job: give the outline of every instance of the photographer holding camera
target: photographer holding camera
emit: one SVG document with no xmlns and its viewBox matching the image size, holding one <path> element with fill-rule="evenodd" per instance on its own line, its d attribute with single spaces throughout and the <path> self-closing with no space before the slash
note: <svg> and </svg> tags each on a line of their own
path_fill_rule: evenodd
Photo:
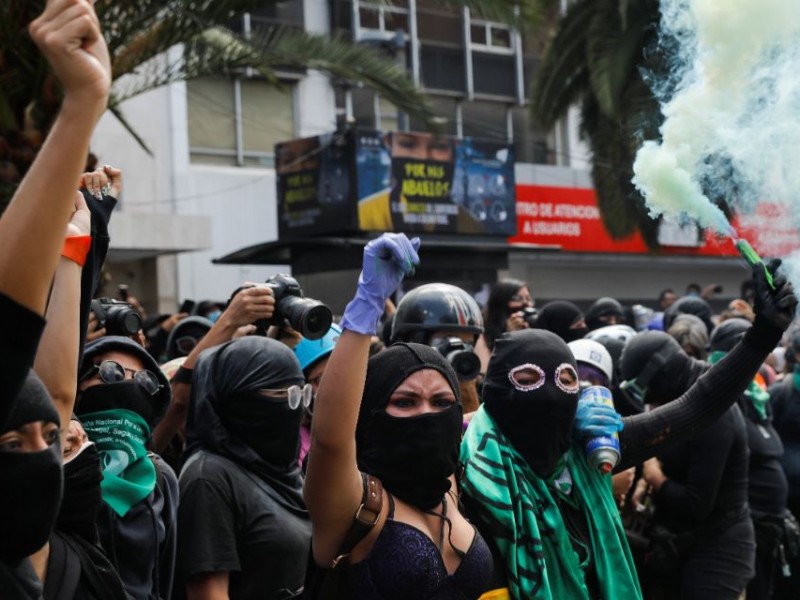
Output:
<svg viewBox="0 0 800 600">
<path fill-rule="evenodd" d="M 525 281 L 511 278 L 506 278 L 498 281 L 492 285 L 484 314 L 485 332 L 480 336 L 476 345 L 476 351 L 481 360 L 481 373 L 485 373 L 494 344 L 495 339 L 501 334 L 508 331 L 514 331 L 532 327 L 536 319 L 537 311 L 534 307 L 535 302 Z"/>
<path fill-rule="evenodd" d="M 433 283 L 420 286 L 407 293 L 398 304 L 392 325 L 391 341 L 420 343 L 433 347 L 449 361 L 458 377 L 459 389 L 466 415 L 478 409 L 477 379 L 480 374 L 480 359 L 473 349 L 478 337 L 483 331 L 483 318 L 476 301 L 465 291 L 455 286 L 441 283 Z"/>
</svg>

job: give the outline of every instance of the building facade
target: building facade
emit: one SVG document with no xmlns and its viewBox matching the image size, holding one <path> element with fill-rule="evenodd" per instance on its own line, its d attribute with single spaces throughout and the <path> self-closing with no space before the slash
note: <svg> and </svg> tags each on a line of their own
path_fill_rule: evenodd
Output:
<svg viewBox="0 0 800 600">
<path fill-rule="evenodd" d="M 213 78 L 170 85 L 133 99 L 123 106 L 125 115 L 153 152 L 148 155 L 109 114 L 103 119 L 91 145 L 101 161 L 124 169 L 126 183 L 120 211 L 112 220 L 111 283 L 127 283 L 152 311 L 171 312 L 185 298 L 225 300 L 243 281 L 262 281 L 270 275 L 289 270 L 285 265 L 214 265 L 211 260 L 245 247 L 278 238 L 274 143 L 333 131 L 344 123 L 387 131 L 419 131 L 422 125 L 409 119 L 375 92 L 310 71 L 282 73 L 279 88 L 247 72 L 236 78 Z M 292 0 L 239 19 L 231 26 L 246 34 L 278 25 L 341 36 L 377 48 L 408 68 L 411 78 L 429 95 L 445 134 L 515 143 L 517 185 L 590 188 L 588 151 L 579 139 L 576 114 L 572 113 L 552 132 L 537 130 L 529 115 L 527 95 L 544 40 L 524 37 L 506 25 L 474 17 L 468 9 L 453 12 L 427 0 L 396 0 L 389 6 L 358 0 Z M 722 283 L 727 295 L 734 296 L 746 273 L 728 258 L 665 257 L 609 252 L 573 252 L 556 246 L 536 253 L 521 245 L 511 250 L 506 273 L 528 280 L 536 297 L 587 300 L 605 294 L 631 300 L 651 300 L 665 286 L 681 291 L 691 281 Z"/>
</svg>

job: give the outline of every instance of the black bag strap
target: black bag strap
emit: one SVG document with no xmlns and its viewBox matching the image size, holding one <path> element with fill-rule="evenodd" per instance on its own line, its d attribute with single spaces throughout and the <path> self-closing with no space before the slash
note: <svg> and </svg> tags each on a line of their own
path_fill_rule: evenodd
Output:
<svg viewBox="0 0 800 600">
<path fill-rule="evenodd" d="M 363 493 L 361 503 L 355 514 L 353 523 L 344 540 L 330 568 L 335 569 L 340 563 L 349 561 L 349 556 L 355 546 L 367 536 L 379 520 L 383 506 L 383 490 L 381 481 L 370 475 L 361 473 L 363 485 Z"/>
</svg>

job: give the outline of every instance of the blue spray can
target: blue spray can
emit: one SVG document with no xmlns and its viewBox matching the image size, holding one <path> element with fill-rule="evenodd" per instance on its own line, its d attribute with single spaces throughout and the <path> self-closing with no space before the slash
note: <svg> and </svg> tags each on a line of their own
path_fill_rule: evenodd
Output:
<svg viewBox="0 0 800 600">
<path fill-rule="evenodd" d="M 603 474 L 610 473 L 620 460 L 619 434 L 615 433 L 611 436 L 604 436 L 592 437 L 586 440 L 584 448 L 589 465 L 599 469 Z M 614 409 L 613 397 L 609 389 L 601 386 L 593 386 L 583 389 L 580 399 L 607 405 Z"/>
</svg>

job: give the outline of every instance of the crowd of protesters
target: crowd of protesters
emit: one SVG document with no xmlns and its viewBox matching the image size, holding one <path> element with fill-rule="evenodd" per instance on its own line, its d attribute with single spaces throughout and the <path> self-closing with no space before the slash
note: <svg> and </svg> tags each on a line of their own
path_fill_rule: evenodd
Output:
<svg viewBox="0 0 800 600">
<path fill-rule="evenodd" d="M 0 598 L 106 600 L 353 598 L 475 599 L 800 598 L 800 404 L 800 328 L 792 327 L 797 299 L 775 260 L 754 265 L 745 296 L 715 315 L 699 287 L 682 298 L 665 289 L 652 311 L 600 297 L 585 312 L 565 299 L 534 307 L 535 282 L 502 279 L 492 288 L 484 311 L 465 290 L 439 282 L 413 287 L 412 276 L 425 248 L 402 233 L 386 233 L 366 244 L 358 285 L 339 322 L 305 337 L 277 315 L 279 286 L 245 283 L 224 302 L 185 303 L 176 312 L 147 320 L 131 295 L 116 302 L 96 298 L 109 242 L 108 224 L 124 183 L 121 171 L 108 166 L 83 174 L 90 136 L 108 101 L 110 78 L 108 53 L 89 1 L 53 0 L 29 29 L 63 88 L 63 105 L 43 146 L 0 221 L 0 462 L 3 486 L 0 525 Z M 600 469 L 587 456 L 583 443 L 594 437 L 618 438 L 621 460 Z M 595 402 L 581 392 L 592 385 L 609 390 L 614 406 Z M 394 305 L 392 300 L 401 283 L 413 289 Z"/>
</svg>

